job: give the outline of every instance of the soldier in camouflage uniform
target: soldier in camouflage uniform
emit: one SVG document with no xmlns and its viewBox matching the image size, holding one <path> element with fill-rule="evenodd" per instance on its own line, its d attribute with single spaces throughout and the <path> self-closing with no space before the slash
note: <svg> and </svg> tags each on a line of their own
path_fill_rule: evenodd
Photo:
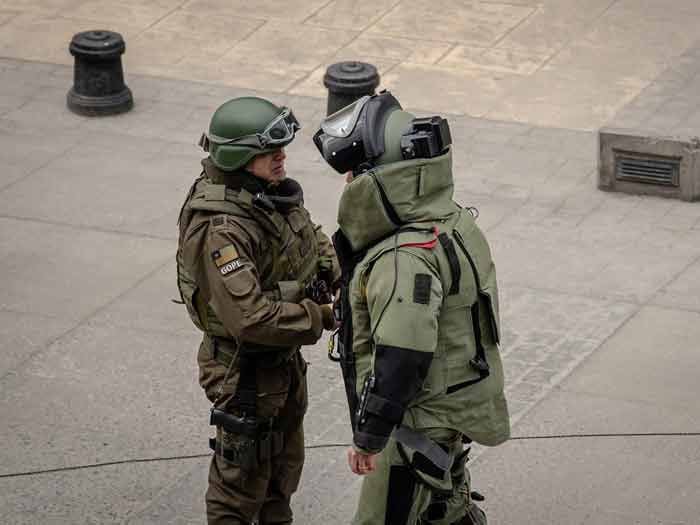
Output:
<svg viewBox="0 0 700 525">
<path fill-rule="evenodd" d="M 230 100 L 217 109 L 200 143 L 210 156 L 203 160 L 203 172 L 191 188 L 180 213 L 177 261 L 179 290 L 193 323 L 204 333 L 198 356 L 200 383 L 213 406 L 210 423 L 216 427 L 216 438 L 209 443 L 215 452 L 210 469 L 206 503 L 209 524 L 291 524 L 290 498 L 299 483 L 304 457 L 302 420 L 307 407 L 306 365 L 299 347 L 316 343 L 324 329 L 334 328 L 331 288 L 341 273 L 331 243 L 304 208 L 301 186 L 284 175 L 285 145 L 292 141 L 299 126 L 291 111 L 254 96 Z"/>
<path fill-rule="evenodd" d="M 475 213 L 454 203 L 449 127 L 442 117 L 416 118 L 404 110 L 389 92 L 362 99 L 325 119 L 313 139 L 326 161 L 340 173 L 350 172 L 338 209 L 339 230 L 333 238 L 343 271 L 340 303 L 338 349 L 349 403 L 354 445 L 348 451 L 348 463 L 355 474 L 365 475 L 353 525 L 404 525 L 408 524 L 485 525 L 485 514 L 474 501 L 480 496 L 471 492 L 465 444 L 474 441 L 491 447 L 507 440 L 511 432 L 503 385 L 503 371 L 498 345 L 500 336 L 496 274 L 487 241 L 475 222 Z"/>
</svg>

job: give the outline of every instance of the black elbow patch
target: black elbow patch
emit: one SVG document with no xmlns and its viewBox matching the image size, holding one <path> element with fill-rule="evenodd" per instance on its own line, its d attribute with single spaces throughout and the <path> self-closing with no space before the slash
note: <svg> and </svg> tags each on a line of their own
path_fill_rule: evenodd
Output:
<svg viewBox="0 0 700 525">
<path fill-rule="evenodd" d="M 415 275 L 413 295 L 413 299 L 414 303 L 427 305 L 430 301 L 430 296 L 432 281 L 432 276 L 428 274 L 419 273 Z"/>
<path fill-rule="evenodd" d="M 376 381 L 375 394 L 404 406 L 414 398 L 421 388 L 428 372 L 433 356 L 432 352 L 424 352 L 392 346 L 380 345 L 376 346 L 375 371 Z"/>
</svg>

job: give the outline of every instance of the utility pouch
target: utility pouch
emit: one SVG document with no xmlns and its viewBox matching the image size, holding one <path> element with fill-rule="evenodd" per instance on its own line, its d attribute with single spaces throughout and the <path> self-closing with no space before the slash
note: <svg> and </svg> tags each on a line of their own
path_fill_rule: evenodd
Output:
<svg viewBox="0 0 700 525">
<path fill-rule="evenodd" d="M 240 468 L 243 472 L 248 473 L 253 472 L 256 468 L 258 464 L 256 439 L 243 435 L 230 433 L 222 427 L 218 427 L 217 432 L 217 438 L 208 440 L 210 447 L 216 454 L 224 459 L 229 463 Z"/>
<path fill-rule="evenodd" d="M 271 432 L 273 419 L 261 421 L 252 417 L 240 417 L 212 407 L 210 414 L 210 424 L 217 427 L 217 439 L 210 440 L 210 448 L 229 462 L 240 467 L 245 472 L 251 472 L 256 469 L 259 463 L 266 460 L 280 452 L 282 447 L 282 433 Z"/>
</svg>

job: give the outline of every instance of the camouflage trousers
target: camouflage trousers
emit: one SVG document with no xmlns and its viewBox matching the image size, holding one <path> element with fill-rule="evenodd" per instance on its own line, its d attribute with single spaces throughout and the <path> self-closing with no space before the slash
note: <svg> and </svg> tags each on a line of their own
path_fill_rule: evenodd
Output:
<svg viewBox="0 0 700 525">
<path fill-rule="evenodd" d="M 470 476 L 466 464 L 468 450 L 464 452 L 460 434 L 454 430 L 441 428 L 430 428 L 421 431 L 447 449 L 455 458 L 452 468 L 441 475 L 437 472 L 425 472 L 415 466 L 413 460 L 413 451 L 406 447 L 402 447 L 392 438 L 379 456 L 376 470 L 364 478 L 357 510 L 352 522 L 355 525 L 486 525 L 486 517 L 482 510 L 470 499 Z"/>
<path fill-rule="evenodd" d="M 254 523 L 264 525 L 292 523 L 291 497 L 298 487 L 304 460 L 303 418 L 307 407 L 306 363 L 297 351 L 290 360 L 275 367 L 259 369 L 256 375 L 258 383 L 257 414 L 259 418 L 274 418 L 271 431 L 264 442 L 268 446 L 262 447 L 263 440 L 230 433 L 217 426 L 217 449 L 210 466 L 208 488 L 206 492 L 206 510 L 209 525 L 248 525 Z M 247 453 L 253 453 L 254 466 L 241 459 Z M 226 389 L 232 398 L 233 391 Z"/>
</svg>

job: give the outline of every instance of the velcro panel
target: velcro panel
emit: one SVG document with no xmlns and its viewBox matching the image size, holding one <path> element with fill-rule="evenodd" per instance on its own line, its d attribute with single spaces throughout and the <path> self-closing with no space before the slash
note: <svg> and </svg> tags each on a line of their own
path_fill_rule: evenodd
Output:
<svg viewBox="0 0 700 525">
<path fill-rule="evenodd" d="M 417 273 L 414 279 L 413 302 L 419 304 L 429 304 L 430 298 L 432 279 L 432 275 L 429 274 Z"/>
</svg>

